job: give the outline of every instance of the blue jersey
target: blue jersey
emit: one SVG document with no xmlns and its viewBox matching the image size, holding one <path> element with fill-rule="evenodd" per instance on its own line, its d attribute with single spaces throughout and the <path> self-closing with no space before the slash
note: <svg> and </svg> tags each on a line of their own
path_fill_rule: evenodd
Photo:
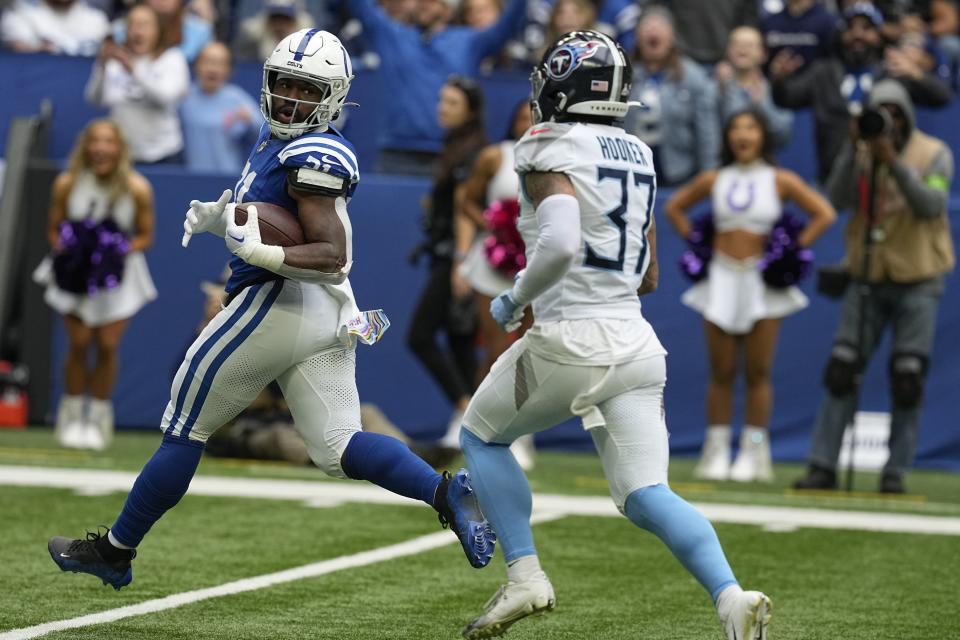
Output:
<svg viewBox="0 0 960 640">
<path fill-rule="evenodd" d="M 359 171 L 354 148 L 333 126 L 323 133 L 308 133 L 290 141 L 272 138 L 268 125 L 264 124 L 234 189 L 234 203 L 239 204 L 246 202 L 265 202 L 277 205 L 298 216 L 297 202 L 287 192 L 287 180 L 288 174 L 301 168 L 313 169 L 344 180 L 349 184 L 345 198 L 351 198 L 359 180 Z M 227 294 L 254 282 L 263 282 L 281 277 L 272 272 L 249 264 L 235 256 L 230 263 L 232 274 L 226 286 Z"/>
</svg>

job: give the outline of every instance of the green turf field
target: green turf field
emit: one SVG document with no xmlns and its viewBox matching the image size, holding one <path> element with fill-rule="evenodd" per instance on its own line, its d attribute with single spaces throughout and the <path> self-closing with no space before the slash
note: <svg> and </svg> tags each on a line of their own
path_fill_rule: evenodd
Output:
<svg viewBox="0 0 960 640">
<path fill-rule="evenodd" d="M 401 543 L 440 530 L 431 511 L 425 508 L 354 503 L 322 508 L 292 500 L 190 495 L 153 528 L 134 564 L 134 583 L 117 593 L 90 576 L 61 573 L 48 557 L 44 543 L 51 534 L 77 535 L 101 522 L 109 524 L 122 504 L 125 494 L 85 495 L 59 488 L 9 486 L 0 484 L 3 590 L 0 594 L 0 640 L 13 637 L 12 630 L 90 614 Z M 960 536 L 803 528 L 772 532 L 755 525 L 718 524 L 718 532 L 741 584 L 764 589 L 774 600 L 773 639 L 959 639 Z M 458 638 L 461 626 L 477 613 L 505 576 L 499 558 L 484 571 L 470 569 L 450 533 L 451 544 L 412 555 L 111 622 L 51 633 L 44 638 L 189 639 L 337 638 L 350 640 Z M 519 622 L 506 637 L 519 639 L 719 639 L 723 636 L 707 596 L 657 539 L 620 518 L 569 516 L 535 526 L 540 555 L 557 591 L 558 607 L 551 615 Z M 877 477 L 862 473 L 854 496 L 795 495 L 785 488 L 800 472 L 799 466 L 777 466 L 778 483 L 764 487 L 690 482 L 691 461 L 677 459 L 672 466 L 672 482 L 682 495 L 699 503 L 753 504 L 930 516 L 960 517 L 960 475 L 917 471 L 907 479 L 912 495 L 888 500 L 871 493 Z M 107 454 L 92 454 L 56 449 L 49 429 L 0 433 L 0 466 L 137 471 L 156 446 L 158 434 L 122 434 Z M 535 492 L 601 497 L 607 490 L 595 456 L 542 452 L 530 480 Z M 317 471 L 275 464 L 205 458 L 199 473 L 210 476 L 329 482 Z"/>
</svg>

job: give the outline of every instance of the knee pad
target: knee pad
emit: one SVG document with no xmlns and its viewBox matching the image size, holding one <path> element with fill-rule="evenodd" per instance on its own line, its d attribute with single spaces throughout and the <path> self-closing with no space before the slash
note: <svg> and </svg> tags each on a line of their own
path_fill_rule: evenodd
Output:
<svg viewBox="0 0 960 640">
<path fill-rule="evenodd" d="M 891 396 L 895 405 L 905 408 L 914 408 L 919 404 L 922 398 L 928 360 L 927 356 L 922 354 L 903 352 L 896 352 L 891 355 L 890 364 L 890 374 Z"/>
<path fill-rule="evenodd" d="M 834 346 L 824 372 L 823 381 L 824 385 L 832 395 L 839 397 L 849 394 L 854 390 L 859 367 L 859 359 L 856 348 L 848 342 L 838 342 Z"/>
</svg>

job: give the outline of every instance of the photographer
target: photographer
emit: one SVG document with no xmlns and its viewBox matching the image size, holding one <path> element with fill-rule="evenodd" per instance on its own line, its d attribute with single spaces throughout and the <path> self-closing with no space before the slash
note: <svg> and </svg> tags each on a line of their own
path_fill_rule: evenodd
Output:
<svg viewBox="0 0 960 640">
<path fill-rule="evenodd" d="M 837 209 L 854 209 L 846 230 L 847 270 L 856 284 L 845 288 L 840 326 L 823 378 L 829 394 L 823 402 L 816 421 L 807 474 L 793 486 L 805 489 L 836 489 L 836 466 L 844 430 L 855 414 L 857 399 L 857 379 L 888 326 L 892 328 L 893 342 L 889 368 L 892 411 L 889 459 L 883 469 L 880 492 L 903 493 L 903 474 L 912 464 L 919 422 L 919 415 L 938 305 L 944 286 L 944 275 L 952 270 L 955 261 L 946 207 L 954 160 L 947 144 L 917 130 L 912 102 L 903 86 L 894 80 L 884 80 L 875 85 L 863 115 L 852 123 L 850 138 L 835 161 L 826 186 L 829 197 Z"/>
</svg>

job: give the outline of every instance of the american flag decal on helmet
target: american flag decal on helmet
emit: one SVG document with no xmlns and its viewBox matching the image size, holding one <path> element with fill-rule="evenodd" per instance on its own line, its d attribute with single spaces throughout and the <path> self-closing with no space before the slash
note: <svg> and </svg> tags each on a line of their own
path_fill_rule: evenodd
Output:
<svg viewBox="0 0 960 640">
<path fill-rule="evenodd" d="M 592 80 L 590 88 L 592 92 L 598 92 L 605 93 L 609 92 L 609 82 L 606 80 Z"/>
</svg>

